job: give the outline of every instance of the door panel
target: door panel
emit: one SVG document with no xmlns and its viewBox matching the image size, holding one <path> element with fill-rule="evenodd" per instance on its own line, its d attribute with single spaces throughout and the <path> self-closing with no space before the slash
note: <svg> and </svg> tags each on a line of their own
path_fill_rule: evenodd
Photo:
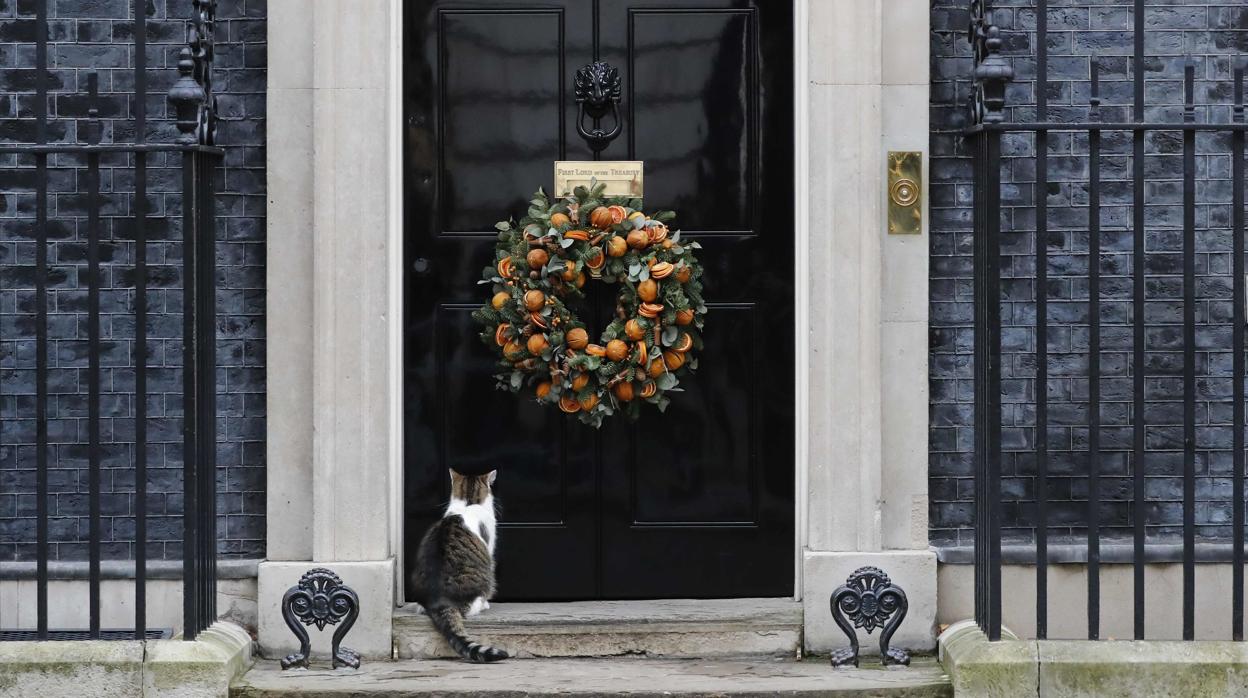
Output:
<svg viewBox="0 0 1248 698">
<path fill-rule="evenodd" d="M 751 525 L 756 522 L 755 451 L 751 429 L 734 429 L 739 423 L 738 406 L 751 404 L 757 397 L 753 380 L 730 381 L 718 380 L 726 376 L 750 376 L 754 362 L 753 339 L 756 330 L 752 307 L 710 304 L 706 322 L 716 330 L 707 334 L 703 356 L 715 356 L 725 364 L 700 379 L 683 382 L 686 392 L 672 402 L 663 421 L 647 420 L 629 438 L 634 445 L 628 464 L 635 474 L 631 505 L 634 525 L 688 525 L 722 521 Z M 697 453 L 699 458 L 688 458 L 689 453 Z"/>
<path fill-rule="evenodd" d="M 406 4 L 406 261 L 405 285 L 406 429 L 406 546 L 410 561 L 421 534 L 445 504 L 448 466 L 477 471 L 498 467 L 500 597 L 514 599 L 782 596 L 793 590 L 792 154 L 791 15 L 787 3 L 714 0 L 643 3 L 625 0 L 451 2 L 428 0 Z M 493 389 L 494 356 L 480 341 L 469 313 L 483 301 L 479 270 L 491 261 L 497 219 L 522 214 L 533 189 L 550 186 L 554 161 L 594 159 L 572 127 L 577 114 L 570 88 L 574 71 L 597 57 L 619 68 L 625 85 L 622 107 L 624 131 L 601 158 L 645 160 L 647 210 L 677 209 L 678 227 L 701 242 L 709 317 L 698 373 L 685 381 L 664 416 L 647 409 L 636 424 L 614 419 L 597 432 L 529 399 Z M 610 314 L 614 289 L 595 286 L 581 315 L 596 321 Z"/>
<path fill-rule="evenodd" d="M 480 329 L 468 314 L 478 306 L 444 306 L 439 309 L 439 354 L 436 359 L 437 365 L 463 367 L 458 371 L 441 373 L 442 383 L 439 389 L 444 407 L 441 414 L 446 452 L 442 460 L 468 472 L 485 472 L 497 467 L 498 451 L 481 435 L 486 424 L 504 423 L 512 425 L 515 431 L 507 456 L 507 470 L 515 469 L 525 474 L 527 487 L 519 493 L 508 522 L 559 526 L 567 516 L 564 484 L 567 473 L 566 449 L 548 449 L 546 444 L 563 442 L 562 421 L 534 403 L 522 402 L 518 405 L 509 400 L 479 399 L 494 396 L 493 362 L 486 353 L 475 351 Z"/>
<path fill-rule="evenodd" d="M 456 10 L 448 8 L 438 13 L 439 31 L 438 65 L 442 80 L 437 119 L 441 127 L 440 232 L 485 232 L 493 240 L 499 212 L 514 210 L 517 202 L 529 198 L 517 190 L 516 182 L 543 182 L 550 178 L 551 155 L 561 153 L 565 128 L 563 46 L 563 13 L 562 9 Z"/>
<path fill-rule="evenodd" d="M 753 103 L 757 91 L 753 83 L 753 11 L 710 8 L 706 11 L 652 9 L 627 11 L 628 33 L 620 37 L 632 42 L 620 47 L 628 88 L 630 150 L 646 157 L 646 189 L 663 194 L 663 208 L 679 211 L 683 231 L 751 231 L 754 184 L 750 175 L 755 158 L 750 136 L 754 130 Z M 615 41 L 604 39 L 604 54 L 620 53 Z M 628 9 L 624 3 L 607 3 L 607 14 Z"/>
</svg>

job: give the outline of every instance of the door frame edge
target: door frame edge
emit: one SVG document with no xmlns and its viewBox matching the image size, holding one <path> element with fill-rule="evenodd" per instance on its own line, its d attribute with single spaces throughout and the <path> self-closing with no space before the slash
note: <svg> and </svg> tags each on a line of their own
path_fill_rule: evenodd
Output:
<svg viewBox="0 0 1248 698">
<path fill-rule="evenodd" d="M 809 262 L 807 253 L 810 238 L 809 209 L 801 203 L 809 200 L 809 70 L 809 36 L 807 31 L 810 0 L 794 0 L 793 13 L 794 147 L 794 285 L 794 466 L 795 470 L 794 485 L 794 599 L 801 601 L 803 588 L 803 552 L 807 545 L 807 508 L 808 474 L 805 464 L 809 462 L 809 333 L 803 329 L 809 327 Z"/>
<path fill-rule="evenodd" d="M 390 20 L 390 30 L 387 84 L 387 131 L 388 149 L 387 156 L 388 260 L 387 342 L 389 351 L 389 465 L 391 486 L 390 537 L 395 565 L 395 606 L 405 606 L 404 561 L 404 440 L 403 371 L 404 349 L 403 339 L 404 321 L 403 309 L 404 221 L 403 87 L 404 39 L 403 0 L 387 0 Z"/>
</svg>

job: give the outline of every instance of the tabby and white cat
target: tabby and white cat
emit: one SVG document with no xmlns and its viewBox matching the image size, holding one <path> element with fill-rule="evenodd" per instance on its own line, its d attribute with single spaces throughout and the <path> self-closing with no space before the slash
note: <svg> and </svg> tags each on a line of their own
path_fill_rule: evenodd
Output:
<svg viewBox="0 0 1248 698">
<path fill-rule="evenodd" d="M 464 617 L 474 615 L 487 608 L 495 590 L 493 553 L 496 541 L 496 520 L 491 487 L 496 477 L 496 471 L 477 476 L 465 476 L 451 469 L 451 500 L 443 517 L 428 529 L 418 549 L 413 582 L 416 592 L 414 600 L 423 607 L 437 629 L 460 656 L 473 662 L 494 662 L 509 658 L 507 652 L 501 649 L 482 645 L 468 638 L 463 625 Z"/>
</svg>

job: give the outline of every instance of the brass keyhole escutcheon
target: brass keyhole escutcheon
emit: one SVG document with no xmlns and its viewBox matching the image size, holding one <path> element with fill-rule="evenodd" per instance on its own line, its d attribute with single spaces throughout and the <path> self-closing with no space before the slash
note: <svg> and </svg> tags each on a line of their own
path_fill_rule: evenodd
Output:
<svg viewBox="0 0 1248 698">
<path fill-rule="evenodd" d="M 922 152 L 889 152 L 887 177 L 888 185 L 888 234 L 920 234 L 922 230 Z"/>
<path fill-rule="evenodd" d="M 895 205 L 908 207 L 914 204 L 918 201 L 919 193 L 919 188 L 916 182 L 907 178 L 901 178 L 894 182 L 890 189 L 890 196 Z"/>
</svg>

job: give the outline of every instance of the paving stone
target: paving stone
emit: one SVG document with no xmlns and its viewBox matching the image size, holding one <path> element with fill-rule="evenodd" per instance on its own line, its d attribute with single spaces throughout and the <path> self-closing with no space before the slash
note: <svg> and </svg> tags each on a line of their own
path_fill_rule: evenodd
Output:
<svg viewBox="0 0 1248 698">
<path fill-rule="evenodd" d="M 952 689 L 941 668 L 930 658 L 918 658 L 910 668 L 884 668 L 832 669 L 823 658 L 800 662 L 770 659 L 669 659 L 617 658 L 609 659 L 515 659 L 489 665 L 443 660 L 418 660 L 366 663 L 361 669 L 332 671 L 325 669 L 282 671 L 276 662 L 260 662 L 230 690 L 234 698 L 326 698 L 380 696 L 406 697 L 443 696 L 504 698 L 514 696 L 732 696 L 738 698 L 785 695 L 794 696 L 895 696 L 908 698 L 953 696 Z"/>
</svg>

